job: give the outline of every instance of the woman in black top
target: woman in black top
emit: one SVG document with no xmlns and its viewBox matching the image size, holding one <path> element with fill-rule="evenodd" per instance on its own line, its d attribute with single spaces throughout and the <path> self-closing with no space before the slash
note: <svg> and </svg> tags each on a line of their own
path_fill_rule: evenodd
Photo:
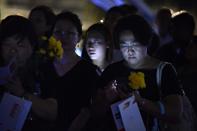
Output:
<svg viewBox="0 0 197 131">
<path fill-rule="evenodd" d="M 160 89 L 157 84 L 156 72 L 158 65 L 162 62 L 158 60 L 149 56 L 147 52 L 147 47 L 151 44 L 152 36 L 152 30 L 146 21 L 141 17 L 137 15 L 133 15 L 127 17 L 121 18 L 118 22 L 115 28 L 114 33 L 115 42 L 118 42 L 120 47 L 124 60 L 113 64 L 108 67 L 103 73 L 101 83 L 101 87 L 105 87 L 104 90 L 106 99 L 108 103 L 112 103 L 126 96 L 131 94 L 135 96 L 135 100 L 140 108 L 140 111 L 147 131 L 154 130 L 156 125 L 153 119 L 156 118 L 163 120 L 167 122 L 178 122 L 181 110 L 181 103 L 179 95 L 181 94 L 181 92 L 176 75 L 175 71 L 171 64 L 167 64 L 163 69 Z M 128 85 L 129 81 L 128 79 L 129 75 L 139 72 L 144 75 L 144 87 L 139 89 L 132 89 Z M 112 83 L 112 86 L 110 82 L 114 81 L 115 79 L 117 83 Z M 161 96 L 161 101 L 158 105 L 158 100 L 159 102 Z M 161 95 L 159 93 L 161 90 Z"/>
</svg>

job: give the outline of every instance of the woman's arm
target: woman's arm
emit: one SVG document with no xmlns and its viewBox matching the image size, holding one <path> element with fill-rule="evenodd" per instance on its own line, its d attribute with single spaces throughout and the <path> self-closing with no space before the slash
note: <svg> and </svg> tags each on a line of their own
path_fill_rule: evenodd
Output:
<svg viewBox="0 0 197 131">
<path fill-rule="evenodd" d="M 49 120 L 55 120 L 57 116 L 57 102 L 55 98 L 51 98 L 43 99 L 37 96 L 33 95 L 29 93 L 25 93 L 24 96 L 26 98 L 32 102 L 32 110 L 35 114 L 44 119 Z"/>
<path fill-rule="evenodd" d="M 11 93 L 15 95 L 20 97 L 24 97 L 32 102 L 32 109 L 35 114 L 40 117 L 47 120 L 55 120 L 57 116 L 57 103 L 56 99 L 52 98 L 43 99 L 39 97 L 29 93 L 27 93 L 23 87 L 21 82 L 19 78 L 17 77 L 9 79 L 9 80 L 8 84 L 5 85 L 6 89 Z"/>
<path fill-rule="evenodd" d="M 149 99 L 142 98 L 138 95 L 135 94 L 136 100 L 136 101 L 142 110 L 152 115 L 157 117 L 158 118 L 167 121 L 165 122 L 169 122 L 174 123 L 179 122 L 180 118 L 180 117 L 182 110 L 181 96 L 177 95 L 170 95 L 165 98 L 164 98 L 163 102 L 159 103 L 148 100 Z"/>
</svg>

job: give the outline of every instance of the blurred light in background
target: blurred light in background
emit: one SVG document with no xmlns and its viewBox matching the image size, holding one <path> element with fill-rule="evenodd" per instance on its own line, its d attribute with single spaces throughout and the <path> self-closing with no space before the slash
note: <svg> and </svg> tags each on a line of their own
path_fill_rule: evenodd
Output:
<svg viewBox="0 0 197 131">
<path fill-rule="evenodd" d="M 109 10 L 111 7 L 121 5 L 125 3 L 124 0 L 91 0 L 92 3 L 101 8 L 105 11 Z"/>
</svg>

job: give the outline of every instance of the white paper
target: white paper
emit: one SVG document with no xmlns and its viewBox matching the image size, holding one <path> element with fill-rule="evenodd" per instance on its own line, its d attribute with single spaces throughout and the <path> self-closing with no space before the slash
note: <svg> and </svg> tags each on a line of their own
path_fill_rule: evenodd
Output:
<svg viewBox="0 0 197 131">
<path fill-rule="evenodd" d="M 121 117 L 118 105 L 122 102 L 120 100 L 119 102 L 112 104 L 111 107 L 112 112 L 114 121 L 117 129 L 119 131 L 124 131 L 124 128 Z"/>
<path fill-rule="evenodd" d="M 146 129 L 143 122 L 139 109 L 137 103 L 133 103 L 134 99 L 134 96 L 130 97 L 122 102 L 118 105 L 120 112 L 122 120 L 125 130 L 126 131 L 146 131 Z"/>
<path fill-rule="evenodd" d="M 32 104 L 31 102 L 23 99 L 19 97 L 14 96 L 7 93 L 5 93 L 2 100 L 1 99 L 0 108 L 0 131 L 20 131 L 22 128 Z"/>
</svg>

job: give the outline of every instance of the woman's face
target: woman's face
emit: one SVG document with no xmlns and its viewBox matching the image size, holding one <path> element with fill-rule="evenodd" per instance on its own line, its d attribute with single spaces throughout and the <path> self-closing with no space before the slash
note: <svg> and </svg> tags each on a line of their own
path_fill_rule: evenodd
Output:
<svg viewBox="0 0 197 131">
<path fill-rule="evenodd" d="M 40 11 L 36 11 L 32 12 L 30 16 L 29 17 L 29 18 L 33 24 L 34 27 L 37 35 L 40 36 L 45 35 L 47 31 L 49 31 L 51 27 L 52 26 L 47 25 L 47 23 L 44 13 Z"/>
<path fill-rule="evenodd" d="M 90 32 L 89 32 L 87 36 L 86 43 L 85 47 L 88 54 L 91 60 L 104 60 L 106 56 L 106 53 L 107 45 L 106 41 L 104 37 L 101 33 L 94 31 Z"/>
<path fill-rule="evenodd" d="M 33 50 L 29 40 L 28 39 L 28 38 L 21 39 L 20 37 L 17 37 L 17 35 L 13 35 L 15 36 L 11 36 L 7 38 L 3 41 L 2 40 L 1 49 L 1 54 L 3 59 L 5 63 L 5 64 L 9 64 L 11 60 L 15 59 L 15 63 L 18 67 L 23 66 L 24 66 L 26 62 L 30 57 L 32 54 Z"/>
<path fill-rule="evenodd" d="M 130 31 L 124 31 L 120 33 L 119 40 L 120 47 L 124 60 L 130 64 L 131 65 L 136 65 L 140 63 L 143 58 L 147 55 L 147 48 L 148 47 L 144 46 L 137 41 L 136 40 L 132 32 Z"/>
<path fill-rule="evenodd" d="M 53 32 L 53 34 L 56 39 L 61 41 L 62 43 L 62 47 L 63 45 L 64 50 L 74 50 L 76 45 L 79 41 L 80 40 L 76 26 L 70 21 L 68 20 L 59 20 L 55 25 Z"/>
</svg>

